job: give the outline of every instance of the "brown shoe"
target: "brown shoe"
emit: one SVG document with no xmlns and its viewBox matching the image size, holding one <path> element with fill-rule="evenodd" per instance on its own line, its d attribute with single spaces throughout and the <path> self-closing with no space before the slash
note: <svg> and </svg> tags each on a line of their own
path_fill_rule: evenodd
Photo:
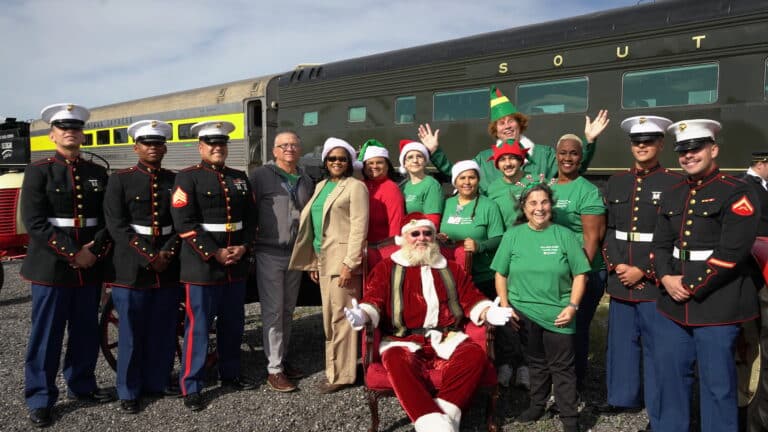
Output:
<svg viewBox="0 0 768 432">
<path fill-rule="evenodd" d="M 267 378 L 267 382 L 270 388 L 276 391 L 283 392 L 291 392 L 296 390 L 296 386 L 290 381 L 284 373 L 278 373 L 274 374 L 269 374 Z"/>
<path fill-rule="evenodd" d="M 331 384 L 326 381 L 319 384 L 318 387 L 318 391 L 323 394 L 329 394 L 334 393 L 346 388 L 351 387 L 351 384 Z"/>
<path fill-rule="evenodd" d="M 283 362 L 283 372 L 290 380 L 294 380 L 306 377 L 303 371 L 299 369 L 294 367 L 290 364 L 286 362 Z"/>
</svg>

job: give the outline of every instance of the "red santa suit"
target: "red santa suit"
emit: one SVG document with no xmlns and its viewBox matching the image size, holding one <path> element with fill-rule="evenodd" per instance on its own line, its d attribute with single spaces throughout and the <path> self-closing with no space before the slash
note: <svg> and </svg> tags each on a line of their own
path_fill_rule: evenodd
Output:
<svg viewBox="0 0 768 432">
<path fill-rule="evenodd" d="M 430 430 L 430 419 L 445 414 L 454 424 L 454 430 L 458 430 L 461 410 L 467 406 L 484 372 L 487 357 L 482 347 L 468 339 L 457 321 L 467 317 L 478 325 L 483 325 L 479 315 L 492 304 L 473 284 L 462 268 L 441 256 L 432 266 L 411 266 L 402 255 L 400 250 L 376 265 L 366 282 L 360 308 L 366 312 L 374 326 L 381 327 L 382 341 L 379 347 L 383 364 L 401 405 L 419 430 Z M 442 374 L 441 385 L 436 399 L 432 399 L 428 370 L 440 370 Z M 402 269 L 402 295 L 397 295 L 398 287 L 393 287 L 393 273 Z M 446 287 L 445 277 L 453 287 Z"/>
</svg>

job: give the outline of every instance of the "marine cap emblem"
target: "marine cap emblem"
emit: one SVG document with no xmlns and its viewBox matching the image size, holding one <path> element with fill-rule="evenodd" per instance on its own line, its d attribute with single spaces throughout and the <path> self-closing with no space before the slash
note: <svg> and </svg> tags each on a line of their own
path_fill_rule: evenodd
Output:
<svg viewBox="0 0 768 432">
<path fill-rule="evenodd" d="M 74 109 L 74 105 L 72 104 L 68 104 L 66 108 L 67 111 L 72 111 Z"/>
<path fill-rule="evenodd" d="M 686 127 L 687 129 L 687 124 L 685 123 L 681 123 L 678 127 L 681 132 L 685 131 Z"/>
<path fill-rule="evenodd" d="M 218 124 L 217 122 L 215 126 L 216 128 L 220 128 L 224 125 L 220 122 Z"/>
<path fill-rule="evenodd" d="M 150 127 L 154 127 L 153 128 L 157 126 L 157 121 L 152 121 L 150 125 L 152 126 Z"/>
<path fill-rule="evenodd" d="M 638 121 L 639 121 L 639 124 L 643 124 L 648 120 L 644 117 L 640 117 Z"/>
</svg>

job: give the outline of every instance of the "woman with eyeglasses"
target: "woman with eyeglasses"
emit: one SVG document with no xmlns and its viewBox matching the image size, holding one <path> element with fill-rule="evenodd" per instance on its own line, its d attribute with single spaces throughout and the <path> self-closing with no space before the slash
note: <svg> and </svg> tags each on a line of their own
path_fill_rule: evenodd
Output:
<svg viewBox="0 0 768 432">
<path fill-rule="evenodd" d="M 438 239 L 449 244 L 458 242 L 462 243 L 465 250 L 472 252 L 472 276 L 474 284 L 489 298 L 495 298 L 494 273 L 489 267 L 504 232 L 504 228 L 502 216 L 497 204 L 492 200 L 479 194 L 479 178 L 480 168 L 474 160 L 464 160 L 455 164 L 452 170 L 452 182 L 458 193 L 446 200 L 441 222 Z"/>
<path fill-rule="evenodd" d="M 439 228 L 444 205 L 444 199 L 442 187 L 436 179 L 426 173 L 426 167 L 429 160 L 429 152 L 423 143 L 409 140 L 401 140 L 399 160 L 401 173 L 407 174 L 407 178 L 399 184 L 404 197 L 406 215 L 415 212 L 423 213 L 435 226 Z"/>
<path fill-rule="evenodd" d="M 568 229 L 552 222 L 553 192 L 545 183 L 532 183 L 523 190 L 519 203 L 522 210 L 516 225 L 505 233 L 491 266 L 495 273 L 495 289 L 502 307 L 512 307 L 514 311 L 510 322 L 520 333 L 530 371 L 530 406 L 516 419 L 522 423 L 534 422 L 544 415 L 551 387 L 553 391 L 565 432 L 578 432 L 578 409 L 574 355 L 575 317 L 585 289 L 586 275 L 590 267 L 577 235 Z"/>
<path fill-rule="evenodd" d="M 576 361 L 576 373 L 580 390 L 584 388 L 585 378 L 588 369 L 589 337 L 590 324 L 605 289 L 606 281 L 606 271 L 600 247 L 606 231 L 606 209 L 599 189 L 580 174 L 579 170 L 582 163 L 583 153 L 582 140 L 574 134 L 566 134 L 559 139 L 556 146 L 556 155 L 558 170 L 558 176 L 552 180 L 551 185 L 556 201 L 553 205 L 553 222 L 567 228 L 576 233 L 592 267 L 587 277 L 587 283 L 582 305 L 577 314 L 575 343 Z"/>
<path fill-rule="evenodd" d="M 325 370 L 327 380 L 319 385 L 320 393 L 332 393 L 352 385 L 356 378 L 357 344 L 355 333 L 346 321 L 343 308 L 351 305 L 352 299 L 360 299 L 362 282 L 362 253 L 368 228 L 368 190 L 362 182 L 352 177 L 356 152 L 347 142 L 337 138 L 327 138 L 322 151 L 323 168 L 327 177 L 316 185 L 313 195 L 301 213 L 298 236 L 292 255 L 289 267 L 293 269 L 309 271 L 311 279 L 320 285 L 325 338 Z"/>
<path fill-rule="evenodd" d="M 401 222 L 405 214 L 403 195 L 394 180 L 395 171 L 389 159 L 389 153 L 382 143 L 374 139 L 370 139 L 363 144 L 360 152 L 359 159 L 363 164 L 363 181 L 368 188 L 369 196 L 369 222 L 367 240 L 370 246 L 384 241 L 393 242 L 394 237 L 400 233 Z"/>
</svg>

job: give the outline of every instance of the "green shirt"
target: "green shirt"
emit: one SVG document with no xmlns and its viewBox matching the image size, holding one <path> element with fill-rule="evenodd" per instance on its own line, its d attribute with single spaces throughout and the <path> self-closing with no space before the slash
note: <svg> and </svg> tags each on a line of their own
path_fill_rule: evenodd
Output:
<svg viewBox="0 0 768 432">
<path fill-rule="evenodd" d="M 442 188 L 438 181 L 431 176 L 427 175 L 419 183 L 413 184 L 409 179 L 401 184 L 400 188 L 404 196 L 406 213 L 419 212 L 426 214 L 442 214 L 444 205 L 444 200 Z"/>
<path fill-rule="evenodd" d="M 321 248 L 323 232 L 323 208 L 326 201 L 331 192 L 335 189 L 337 182 L 333 182 L 329 180 L 326 183 L 311 205 L 311 216 L 314 236 L 313 245 L 315 252 L 319 253 Z"/>
<path fill-rule="evenodd" d="M 503 220 L 499 209 L 495 202 L 484 196 L 478 196 L 474 201 L 467 203 L 462 209 L 458 208 L 458 196 L 453 196 L 446 200 L 440 226 L 440 232 L 445 233 L 451 240 L 458 241 L 470 238 L 477 242 L 477 251 L 473 254 L 472 263 L 472 275 L 475 283 L 481 283 L 493 279 L 495 274 L 490 268 L 491 260 L 504 232 Z"/>
<path fill-rule="evenodd" d="M 558 172 L 555 151 L 552 146 L 544 145 L 534 145 L 532 152 L 528 153 L 528 161 L 525 166 L 525 171 L 535 176 L 542 174 L 548 179 L 556 176 Z M 473 159 L 481 168 L 479 189 L 484 195 L 490 184 L 503 175 L 496 168 L 493 160 L 488 160 L 493 154 L 492 148 L 488 148 L 479 152 Z M 439 148 L 430 155 L 430 160 L 439 171 L 450 177 L 453 163 L 449 161 L 443 150 Z M 583 174 L 587 171 L 595 152 L 595 142 L 584 144 L 582 161 L 579 172 Z"/>
<path fill-rule="evenodd" d="M 530 175 L 525 174 L 518 182 L 512 183 L 506 182 L 503 176 L 493 181 L 489 186 L 487 192 L 487 197 L 493 200 L 499 207 L 505 224 L 505 228 L 508 229 L 514 225 L 516 219 L 521 213 L 521 209 L 518 207 L 520 196 L 526 185 L 534 181 L 534 177 Z M 536 181 L 540 181 L 537 177 Z"/>
<path fill-rule="evenodd" d="M 573 276 L 586 273 L 590 270 L 590 265 L 579 241 L 579 236 L 564 227 L 554 224 L 541 231 L 536 231 L 526 223 L 511 228 L 505 233 L 491 265 L 492 269 L 507 278 L 507 293 L 510 304 L 542 327 L 553 332 L 569 334 L 575 333 L 575 320 L 571 321 L 567 327 L 559 328 L 554 325 L 555 319 L 570 302 L 573 280 Z"/>
<path fill-rule="evenodd" d="M 551 186 L 554 195 L 553 216 L 553 222 L 568 228 L 578 234 L 579 241 L 583 247 L 583 227 L 581 219 L 581 215 L 601 215 L 607 213 L 602 198 L 597 187 L 586 179 L 581 176 L 572 181 L 564 184 L 558 184 L 554 180 Z M 601 252 L 598 250 L 592 263 L 592 270 L 598 270 L 605 268 Z"/>
<path fill-rule="evenodd" d="M 297 174 L 292 174 L 285 171 L 281 168 L 279 166 L 275 165 L 275 167 L 283 179 L 288 182 L 291 186 L 295 186 L 300 176 L 297 172 Z"/>
</svg>

